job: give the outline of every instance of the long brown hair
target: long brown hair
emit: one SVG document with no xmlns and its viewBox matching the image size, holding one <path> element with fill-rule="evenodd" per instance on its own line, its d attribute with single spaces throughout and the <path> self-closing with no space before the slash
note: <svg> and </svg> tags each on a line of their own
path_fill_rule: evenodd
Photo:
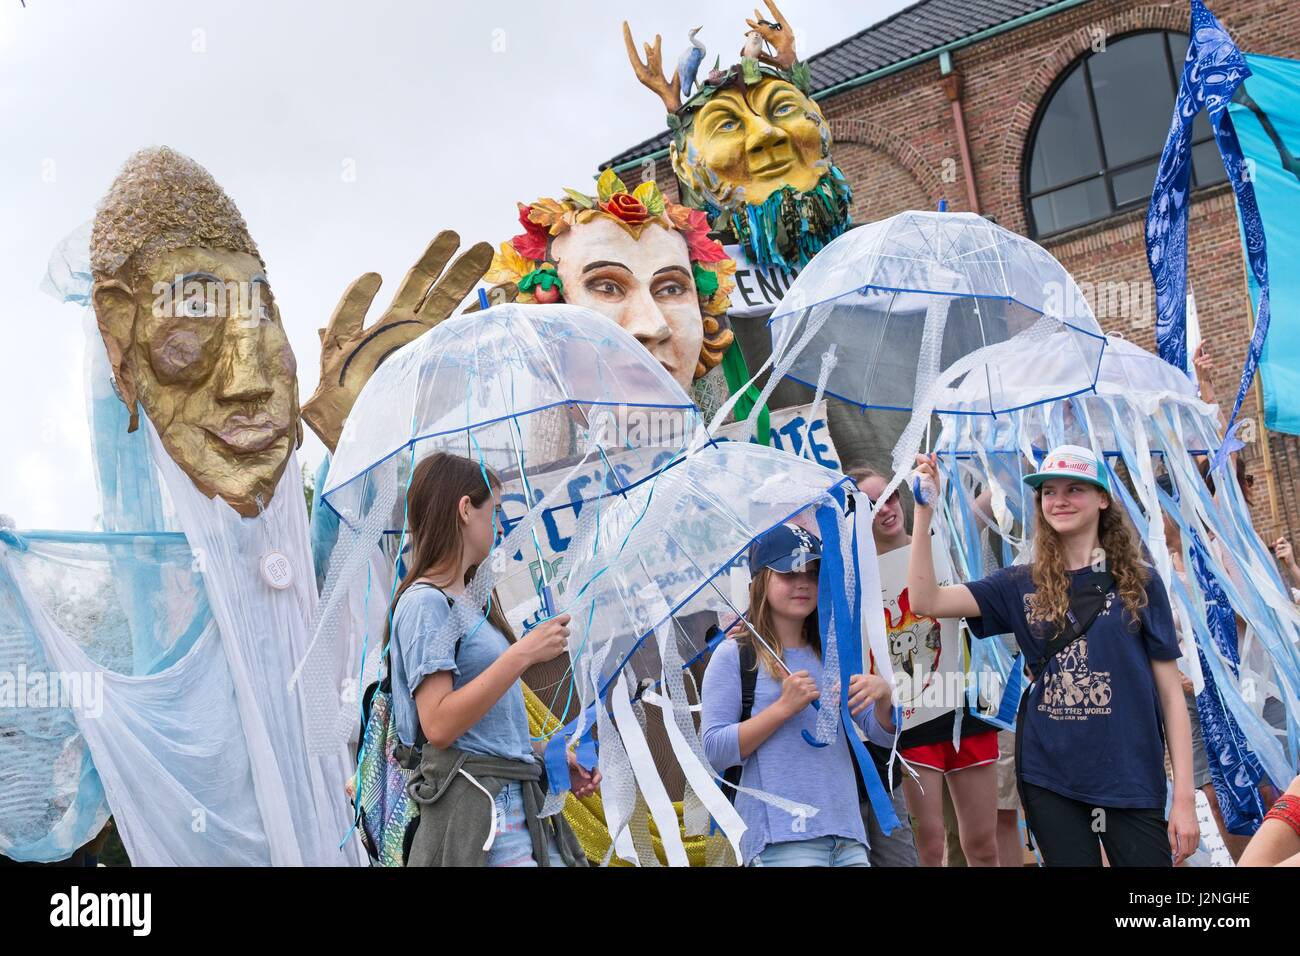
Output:
<svg viewBox="0 0 1300 956">
<path fill-rule="evenodd" d="M 738 643 L 749 644 L 753 649 L 758 660 L 774 680 L 782 681 L 786 673 L 780 662 L 784 661 L 782 644 L 774 626 L 771 607 L 766 595 L 768 579 L 775 572 L 768 568 L 762 568 L 752 579 L 750 584 L 749 623 L 762 638 L 762 642 L 758 641 L 748 629 L 743 629 L 735 636 Z M 806 617 L 803 628 L 804 638 L 820 657 L 821 649 L 818 615 L 815 610 Z M 771 647 L 771 652 L 764 646 L 764 642 Z"/>
<path fill-rule="evenodd" d="M 1029 597 L 1028 621 L 1032 623 L 1045 623 L 1063 627 L 1069 607 L 1069 578 L 1061 537 L 1044 517 L 1042 511 L 1042 487 L 1035 490 L 1036 523 L 1031 577 L 1035 590 Z M 1143 562 L 1135 538 L 1124 515 L 1107 492 L 1102 491 L 1110 505 L 1099 513 L 1098 538 L 1105 554 L 1106 568 L 1114 577 L 1118 594 L 1126 608 L 1134 618 L 1147 603 L 1146 584 L 1150 576 L 1149 570 Z"/>
<path fill-rule="evenodd" d="M 463 551 L 463 532 L 458 513 L 460 500 L 467 496 L 475 507 L 480 507 L 502 483 L 494 472 L 469 459 L 445 452 L 438 452 L 421 460 L 415 467 L 406 496 L 408 521 L 411 541 L 410 558 L 406 561 L 407 573 L 397 588 L 389 612 L 384 642 L 390 639 L 393 613 L 403 594 L 421 577 L 444 576 L 459 565 Z M 512 642 L 516 639 L 494 591 L 486 611 L 489 622 Z M 477 570 L 477 564 L 467 569 L 463 583 L 468 584 Z"/>
</svg>

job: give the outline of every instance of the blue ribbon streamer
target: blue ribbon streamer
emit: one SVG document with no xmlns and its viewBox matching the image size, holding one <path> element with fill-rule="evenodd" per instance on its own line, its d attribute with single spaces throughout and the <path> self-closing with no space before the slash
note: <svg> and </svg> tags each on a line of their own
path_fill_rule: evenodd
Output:
<svg viewBox="0 0 1300 956">
<path fill-rule="evenodd" d="M 881 829 L 887 836 L 900 825 L 891 800 L 886 793 L 870 754 L 854 729 L 854 722 L 848 707 L 848 692 L 850 677 L 863 672 L 863 659 L 860 635 L 860 578 L 854 579 L 858 586 L 852 600 L 858 613 L 850 613 L 850 601 L 846 591 L 837 510 L 829 505 L 821 505 L 815 510 L 822 541 L 822 551 L 819 581 L 819 605 L 829 596 L 836 629 L 840 670 L 840 717 L 848 743 L 856 759 L 858 771 Z M 824 655 L 829 621 L 825 612 L 819 614 Z M 831 492 L 838 504 L 843 502 L 843 488 L 838 488 Z"/>
</svg>

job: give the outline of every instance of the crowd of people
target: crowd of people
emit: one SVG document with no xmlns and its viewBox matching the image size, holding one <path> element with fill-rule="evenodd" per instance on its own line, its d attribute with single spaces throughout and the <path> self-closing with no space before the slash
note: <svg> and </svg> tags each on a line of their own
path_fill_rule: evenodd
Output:
<svg viewBox="0 0 1300 956">
<path fill-rule="evenodd" d="M 1201 788 L 1218 814 L 1189 686 L 1176 661 L 1183 656 L 1166 587 L 1147 560 L 1092 451 L 1068 445 L 1050 452 L 1041 471 L 1027 477 L 1035 505 L 1031 563 L 1001 568 L 979 580 L 957 583 L 931 547 L 932 505 L 915 500 L 911 533 L 899 491 L 878 503 L 887 481 L 869 469 L 851 474 L 875 511 L 872 529 L 880 561 L 905 549 L 910 612 L 980 641 L 1010 634 L 1024 653 L 1030 679 L 1014 734 L 983 721 L 963 699 L 947 714 L 901 731 L 890 684 L 876 672 L 852 676 L 847 706 L 870 750 L 901 824 L 886 833 L 873 811 L 849 743 L 841 733 L 828 745 L 810 746 L 822 693 L 820 541 L 797 522 L 779 525 L 755 541 L 748 552 L 749 606 L 709 659 L 700 691 L 700 733 L 709 762 L 735 788 L 734 805 L 746 825 L 739 863 L 754 866 L 1024 866 L 1028 847 L 1048 866 L 1171 866 L 1186 862 L 1201 841 L 1194 791 Z M 500 532 L 495 483 L 485 487 L 478 463 L 440 453 L 419 464 L 408 495 L 414 557 L 393 601 L 391 667 L 401 743 L 422 750 L 410 794 L 422 808 L 406 864 L 583 865 L 561 815 L 541 817 L 540 765 L 525 713 L 520 678 L 528 666 L 564 655 L 569 619 L 562 614 L 516 637 L 491 600 L 482 621 L 449 646 L 438 646 L 452 595 L 461 593 Z M 1244 863 L 1300 862 L 1300 782 L 1283 797 L 1269 787 L 1267 820 L 1252 843 L 1223 831 L 1234 860 Z M 1108 676 L 1104 705 L 1063 712 L 1081 667 Z M 578 796 L 598 791 L 601 781 L 569 752 L 570 785 Z M 498 836 L 487 854 L 477 850 L 492 820 L 481 805 L 485 794 L 493 800 Z M 917 477 L 936 489 L 941 478 L 934 457 L 918 456 Z M 816 807 L 815 816 L 788 812 L 791 806 Z"/>
</svg>

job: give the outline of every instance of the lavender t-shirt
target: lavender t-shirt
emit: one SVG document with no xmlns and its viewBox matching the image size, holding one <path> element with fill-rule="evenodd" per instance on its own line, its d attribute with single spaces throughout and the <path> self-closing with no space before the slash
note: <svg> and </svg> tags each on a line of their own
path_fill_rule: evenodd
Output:
<svg viewBox="0 0 1300 956">
<path fill-rule="evenodd" d="M 855 776 L 856 771 L 842 725 L 829 747 L 815 748 L 802 739 L 801 730 L 815 731 L 818 713 L 810 706 L 782 725 L 743 762 L 737 742 L 742 705 L 739 647 L 729 638 L 715 649 L 703 679 L 701 734 L 706 755 L 719 773 L 735 765 L 742 765 L 741 785 L 817 808 L 818 813 L 803 819 L 742 792 L 736 795 L 735 807 L 748 828 L 741 838 L 742 864 L 747 864 L 769 845 L 831 836 L 867 844 Z M 751 717 L 759 714 L 780 698 L 781 682 L 772 678 L 760 662 Z M 818 654 L 810 648 L 785 649 L 785 660 L 792 671 L 806 670 L 820 684 L 823 668 Z M 857 719 L 869 740 L 889 749 L 893 744 L 893 735 L 882 730 L 871 706 Z"/>
</svg>

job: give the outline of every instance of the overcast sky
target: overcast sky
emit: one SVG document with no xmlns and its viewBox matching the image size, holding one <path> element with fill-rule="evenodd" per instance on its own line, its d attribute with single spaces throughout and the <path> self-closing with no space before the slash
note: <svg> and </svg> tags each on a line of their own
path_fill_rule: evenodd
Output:
<svg viewBox="0 0 1300 956">
<path fill-rule="evenodd" d="M 590 189 L 597 164 L 663 128 L 662 105 L 631 75 L 619 26 L 628 17 L 638 40 L 662 33 L 669 64 L 685 49 L 688 29 L 702 24 L 709 65 L 720 51 L 725 65 L 736 61 L 752 1 L 694 0 L 583 0 L 405 3 L 362 0 L 195 2 L 171 0 L 0 0 L 0 287 L 5 291 L 0 359 L 0 510 L 23 528 L 93 529 L 99 509 L 91 471 L 84 403 L 82 309 L 57 303 L 38 290 L 51 249 L 88 219 L 127 155 L 147 145 L 170 145 L 205 165 L 239 206 L 261 251 L 299 363 L 300 396 L 306 400 L 318 380 L 318 335 L 345 287 L 364 271 L 377 270 L 385 280 L 369 322 L 378 318 L 400 279 L 436 231 L 452 227 L 467 241 L 499 242 L 517 232 L 515 203 L 571 187 Z M 907 6 L 906 0 L 781 0 L 805 57 Z M 309 429 L 301 457 L 314 468 L 324 449 Z"/>
</svg>

